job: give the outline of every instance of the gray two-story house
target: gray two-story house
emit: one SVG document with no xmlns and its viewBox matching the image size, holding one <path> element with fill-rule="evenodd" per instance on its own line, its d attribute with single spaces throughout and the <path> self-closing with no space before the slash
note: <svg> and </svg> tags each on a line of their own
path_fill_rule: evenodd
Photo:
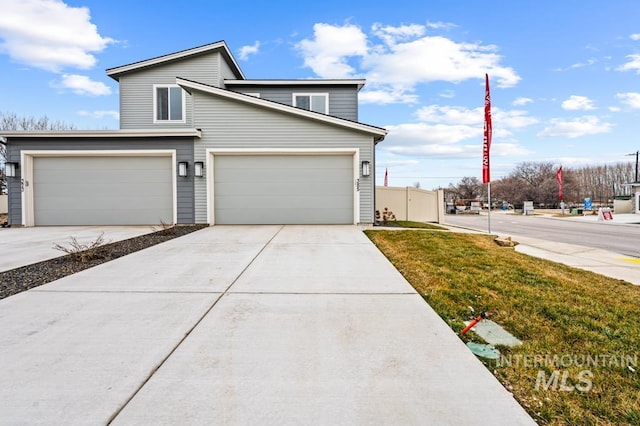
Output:
<svg viewBox="0 0 640 426">
<path fill-rule="evenodd" d="M 225 42 L 215 43 L 110 69 L 106 73 L 119 83 L 120 109 L 120 130 L 107 131 L 2 132 L 7 141 L 8 163 L 13 176 L 8 177 L 10 226 L 69 225 L 124 225 L 172 223 L 245 224 L 353 224 L 374 222 L 374 184 L 375 145 L 385 137 L 387 130 L 358 122 L 358 94 L 365 80 L 247 80 Z"/>
</svg>

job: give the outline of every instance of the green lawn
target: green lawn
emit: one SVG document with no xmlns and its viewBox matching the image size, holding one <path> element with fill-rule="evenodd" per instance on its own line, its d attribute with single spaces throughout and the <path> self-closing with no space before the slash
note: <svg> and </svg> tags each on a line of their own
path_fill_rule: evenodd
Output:
<svg viewBox="0 0 640 426">
<path fill-rule="evenodd" d="M 410 221 L 393 221 L 398 226 L 404 228 L 417 228 L 421 229 L 444 230 L 448 229 L 437 224 L 420 222 Z"/>
<path fill-rule="evenodd" d="M 539 423 L 559 425 L 574 424 L 640 424 L 640 295 L 640 288 L 624 282 L 518 253 L 512 249 L 498 247 L 491 236 L 423 231 L 403 231 L 367 230 L 366 234 L 456 333 L 464 327 L 464 322 L 487 310 L 492 319 L 523 341 L 523 345 L 515 348 L 499 348 L 503 356 L 501 361 L 482 361 Z M 471 332 L 463 336 L 463 340 L 482 341 Z"/>
</svg>

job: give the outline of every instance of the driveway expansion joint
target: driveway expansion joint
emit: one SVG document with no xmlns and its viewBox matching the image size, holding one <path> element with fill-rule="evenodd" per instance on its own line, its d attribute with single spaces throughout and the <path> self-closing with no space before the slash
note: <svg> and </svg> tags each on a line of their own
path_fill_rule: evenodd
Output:
<svg viewBox="0 0 640 426">
<path fill-rule="evenodd" d="M 160 362 L 157 366 L 152 369 L 150 373 L 131 395 L 127 399 L 112 415 L 105 424 L 110 425 L 135 397 L 140 392 L 156 373 L 167 361 L 202 322 L 224 296 L 228 293 L 231 288 L 271 243 L 277 235 L 278 235 L 286 225 L 282 225 L 261 248 L 258 252 L 247 264 L 233 280 L 229 285 L 222 293 L 218 292 L 220 295 L 200 317 L 195 323 L 184 335 L 178 342 Z"/>
</svg>

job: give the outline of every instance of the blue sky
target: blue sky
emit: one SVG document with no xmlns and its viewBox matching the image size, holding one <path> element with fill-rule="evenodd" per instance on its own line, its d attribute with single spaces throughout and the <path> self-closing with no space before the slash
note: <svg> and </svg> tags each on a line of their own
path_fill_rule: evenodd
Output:
<svg viewBox="0 0 640 426">
<path fill-rule="evenodd" d="M 476 2 L 469 0 L 309 2 L 277 1 L 218 2 L 214 1 L 158 2 L 78 0 L 0 0 L 0 111 L 67 121 L 83 129 L 118 129 L 118 83 L 105 76 L 105 69 L 225 39 L 247 78 L 367 78 L 367 84 L 360 94 L 360 121 L 389 129 L 389 135 L 377 148 L 378 183 L 388 167 L 390 186 L 405 186 L 418 182 L 427 189 L 458 182 L 462 176 L 481 176 L 482 128 L 485 72 L 490 75 L 494 134 L 491 156 L 493 181 L 509 173 L 518 162 L 549 161 L 567 166 L 633 161 L 624 155 L 640 148 L 640 4 L 635 0 L 561 0 Z"/>
</svg>

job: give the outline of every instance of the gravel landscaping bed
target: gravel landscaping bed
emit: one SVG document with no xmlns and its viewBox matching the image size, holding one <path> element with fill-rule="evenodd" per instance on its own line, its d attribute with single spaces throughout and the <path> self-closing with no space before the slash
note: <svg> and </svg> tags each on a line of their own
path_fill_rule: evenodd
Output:
<svg viewBox="0 0 640 426">
<path fill-rule="evenodd" d="M 160 243 L 188 234 L 208 226 L 205 224 L 200 225 L 181 225 L 144 235 L 103 245 L 96 249 L 89 260 L 82 262 L 75 256 L 71 254 L 2 272 L 0 272 L 0 300 L 7 297 L 56 280 L 75 273 Z"/>
</svg>

